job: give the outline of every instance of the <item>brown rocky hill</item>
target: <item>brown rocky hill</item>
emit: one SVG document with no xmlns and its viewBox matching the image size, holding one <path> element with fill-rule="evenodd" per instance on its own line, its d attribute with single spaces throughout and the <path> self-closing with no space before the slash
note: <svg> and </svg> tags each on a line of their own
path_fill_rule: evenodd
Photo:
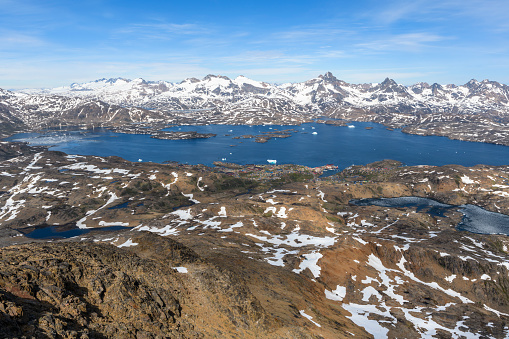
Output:
<svg viewBox="0 0 509 339">
<path fill-rule="evenodd" d="M 473 204 L 493 212 L 506 213 L 509 207 L 508 167 L 477 166 L 403 167 L 394 160 L 352 167 L 328 178 L 319 178 L 309 167 L 290 165 L 249 167 L 220 164 L 214 168 L 176 164 L 132 163 L 116 157 L 70 156 L 58 152 L 18 150 L 22 153 L 0 163 L 0 321 L 6 337 L 147 338 L 173 337 L 320 338 L 367 337 L 386 338 L 448 337 L 506 338 L 509 325 L 509 241 L 505 235 L 485 235 L 456 230 L 462 218 L 461 208 L 453 206 L 441 214 L 414 206 L 396 207 L 354 205 L 351 199 L 416 196 L 454 205 Z M 50 232 L 50 238 L 33 238 L 37 232 Z M 76 232 L 73 237 L 61 238 L 68 231 Z"/>
</svg>

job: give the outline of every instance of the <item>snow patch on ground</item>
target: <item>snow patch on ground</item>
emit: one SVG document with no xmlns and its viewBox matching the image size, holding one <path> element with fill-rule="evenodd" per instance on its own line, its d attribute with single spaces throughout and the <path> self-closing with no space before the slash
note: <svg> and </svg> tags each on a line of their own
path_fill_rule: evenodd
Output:
<svg viewBox="0 0 509 339">
<path fill-rule="evenodd" d="M 318 327 L 321 327 L 321 325 L 311 319 L 313 319 L 313 317 L 305 313 L 305 310 L 301 310 L 299 311 L 302 316 L 306 318 Z"/>
<path fill-rule="evenodd" d="M 321 267 L 317 264 L 319 259 L 323 257 L 323 255 L 317 251 L 313 251 L 312 253 L 306 254 L 303 255 L 305 259 L 301 262 L 298 269 L 294 269 L 293 272 L 298 273 L 300 273 L 307 268 L 309 269 L 315 278 L 320 277 Z"/>
<path fill-rule="evenodd" d="M 188 273 L 188 269 L 185 267 L 173 267 L 171 268 L 177 270 L 178 273 Z"/>
<path fill-rule="evenodd" d="M 178 235 L 179 233 L 177 226 L 167 225 L 166 226 L 161 228 L 153 226 L 154 227 L 140 225 L 136 227 L 132 230 L 141 231 L 146 231 L 159 234 L 161 236 L 163 236 Z"/>
<path fill-rule="evenodd" d="M 86 221 L 87 217 L 88 217 L 94 214 L 98 211 L 105 208 L 107 206 L 114 202 L 114 201 L 119 199 L 119 197 L 117 197 L 115 193 L 110 193 L 110 197 L 108 201 L 102 206 L 96 210 L 92 210 L 87 212 L 85 217 L 84 217 L 77 222 L 76 225 L 79 228 L 84 229 L 89 228 L 84 222 Z"/>
<path fill-rule="evenodd" d="M 124 242 L 124 243 L 117 246 L 117 247 L 121 248 L 122 247 L 130 247 L 138 245 L 138 243 L 135 243 L 131 240 L 133 239 L 128 239 L 128 240 Z"/>
<path fill-rule="evenodd" d="M 337 301 L 341 301 L 345 298 L 346 294 L 346 287 L 345 287 L 338 285 L 337 285 L 336 289 L 332 291 L 327 291 L 329 290 L 325 289 L 325 294 L 326 298 L 332 300 Z"/>
<path fill-rule="evenodd" d="M 126 223 L 122 222 L 110 222 L 100 221 L 99 224 L 99 226 L 103 226 L 107 227 L 112 226 L 121 226 L 128 227 L 129 225 L 129 223 L 127 221 Z"/>
<path fill-rule="evenodd" d="M 222 217 L 227 217 L 226 208 L 223 206 L 221 206 L 220 211 L 218 213 L 219 216 Z"/>
<path fill-rule="evenodd" d="M 476 182 L 472 180 L 468 177 L 469 176 L 464 175 L 465 176 L 461 177 L 462 182 L 465 184 L 472 184 Z"/>
<path fill-rule="evenodd" d="M 198 204 L 201 202 L 193 198 L 193 194 L 186 194 L 182 192 L 182 195 L 186 197 L 191 201 L 196 204 Z"/>
</svg>

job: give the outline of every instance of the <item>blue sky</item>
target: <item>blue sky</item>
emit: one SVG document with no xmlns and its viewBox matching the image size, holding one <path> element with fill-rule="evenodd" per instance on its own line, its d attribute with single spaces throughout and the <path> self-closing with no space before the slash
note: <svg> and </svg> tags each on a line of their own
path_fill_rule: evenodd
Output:
<svg viewBox="0 0 509 339">
<path fill-rule="evenodd" d="M 141 1 L 0 0 L 0 88 L 53 87 L 111 77 L 142 78 L 152 80 L 180 81 L 188 77 L 203 77 L 208 74 L 218 74 L 235 77 L 241 74 L 256 80 L 279 83 L 304 81 L 330 71 L 339 78 L 351 83 L 380 82 L 387 76 L 407 85 L 422 81 L 462 84 L 473 78 L 495 80 L 509 85 L 509 0 L 448 0 L 436 1 L 362 0 L 356 1 L 292 0 L 223 1 L 219 0 L 187 1 Z"/>
</svg>

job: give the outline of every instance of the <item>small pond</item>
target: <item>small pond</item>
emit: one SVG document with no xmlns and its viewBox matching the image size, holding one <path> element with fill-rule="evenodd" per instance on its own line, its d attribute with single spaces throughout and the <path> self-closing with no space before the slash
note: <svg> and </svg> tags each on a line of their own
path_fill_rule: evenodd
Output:
<svg viewBox="0 0 509 339">
<path fill-rule="evenodd" d="M 351 200 L 350 203 L 359 206 L 375 206 L 397 208 L 408 208 L 415 207 L 418 212 L 424 212 L 437 217 L 445 217 L 444 213 L 452 209 L 456 209 L 464 215 L 461 222 L 456 227 L 458 230 L 481 234 L 500 234 L 509 235 L 509 216 L 507 215 L 489 211 L 477 206 L 469 204 L 461 205 L 450 205 L 441 203 L 431 199 L 416 197 L 399 197 L 397 198 L 378 198 Z"/>
<path fill-rule="evenodd" d="M 130 229 L 130 227 L 118 226 L 113 226 L 97 228 L 86 228 L 88 229 L 75 228 L 68 230 L 59 231 L 59 229 L 62 229 L 62 226 L 48 226 L 46 227 L 38 228 L 33 231 L 29 233 L 25 234 L 26 237 L 36 239 L 66 238 L 69 238 L 86 234 L 92 231 L 113 231 L 126 229 Z"/>
</svg>

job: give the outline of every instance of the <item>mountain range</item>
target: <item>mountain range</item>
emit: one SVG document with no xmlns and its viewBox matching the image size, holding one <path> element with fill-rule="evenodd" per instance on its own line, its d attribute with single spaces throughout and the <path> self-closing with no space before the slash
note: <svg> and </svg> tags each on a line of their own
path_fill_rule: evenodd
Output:
<svg viewBox="0 0 509 339">
<path fill-rule="evenodd" d="M 218 75 L 208 75 L 202 79 L 188 78 L 179 83 L 138 79 L 131 80 L 122 78 L 102 79 L 91 82 L 47 89 L 27 89 L 14 91 L 0 90 L 0 117 L 4 134 L 21 129 L 34 129 L 62 125 L 96 125 L 109 126 L 130 123 L 152 123 L 157 122 L 179 124 L 298 124 L 322 117 L 328 118 L 378 122 L 394 128 L 405 127 L 409 133 L 442 135 L 438 129 L 437 123 L 464 123 L 504 130 L 509 120 L 509 86 L 490 80 L 471 80 L 463 85 L 447 85 L 420 83 L 409 86 L 404 86 L 387 77 L 382 83 L 362 84 L 351 84 L 336 78 L 332 73 L 328 72 L 313 79 L 299 83 L 272 84 L 257 81 L 241 76 L 234 79 Z M 503 139 L 473 140 L 506 144 Z"/>
</svg>

